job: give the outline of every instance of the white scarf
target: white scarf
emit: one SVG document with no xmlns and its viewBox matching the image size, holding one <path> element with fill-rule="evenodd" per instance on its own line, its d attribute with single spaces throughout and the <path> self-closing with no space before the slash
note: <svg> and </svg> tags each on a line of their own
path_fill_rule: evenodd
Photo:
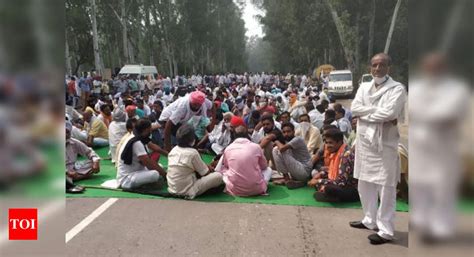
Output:
<svg viewBox="0 0 474 257">
<path fill-rule="evenodd" d="M 378 152 L 382 152 L 383 148 L 382 136 L 383 132 L 383 123 L 368 123 L 364 138 L 368 140 L 372 144 L 377 147 Z M 390 77 L 385 83 L 381 85 L 383 87 L 379 88 L 374 94 L 368 96 L 368 99 L 371 105 L 375 106 L 383 95 L 389 90 L 401 84 L 397 82 Z M 375 88 L 375 83 L 371 86 Z M 402 109 L 402 114 L 404 111 Z"/>
</svg>

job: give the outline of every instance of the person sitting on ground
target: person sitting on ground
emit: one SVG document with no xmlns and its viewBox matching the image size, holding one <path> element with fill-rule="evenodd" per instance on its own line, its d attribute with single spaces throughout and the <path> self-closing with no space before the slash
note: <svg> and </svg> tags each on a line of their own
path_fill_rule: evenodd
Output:
<svg viewBox="0 0 474 257">
<path fill-rule="evenodd" d="M 87 108 L 83 114 L 83 118 L 85 122 L 86 132 L 87 138 L 85 144 L 90 147 L 95 146 L 99 147 L 104 146 L 109 146 L 108 134 L 108 130 L 104 122 L 94 115 L 92 108 Z"/>
<path fill-rule="evenodd" d="M 243 126 L 238 126 L 235 130 L 235 141 L 226 148 L 220 162 L 216 167 L 216 171 L 221 172 L 226 186 L 225 190 L 228 194 L 238 196 L 246 196 L 261 195 L 266 193 L 268 183 L 272 175 L 272 170 L 268 166 L 262 150 L 259 145 L 252 142 L 249 139 L 247 128 Z"/>
<path fill-rule="evenodd" d="M 141 113 L 142 111 L 144 117 L 148 117 L 151 113 L 151 108 L 150 108 L 147 103 L 146 105 L 143 99 L 138 99 L 136 100 L 137 110 L 137 115 L 140 109 Z"/>
<path fill-rule="evenodd" d="M 112 116 L 113 119 L 109 126 L 108 133 L 109 131 L 109 147 L 111 159 L 111 162 L 114 163 L 117 161 L 116 155 L 117 149 L 117 147 L 123 137 L 127 134 L 126 119 L 126 115 L 124 111 L 120 108 L 116 108 L 113 113 Z"/>
<path fill-rule="evenodd" d="M 310 178 L 312 167 L 311 156 L 303 138 L 295 136 L 295 129 L 292 123 L 283 123 L 282 128 L 283 138 L 275 141 L 276 146 L 273 150 L 273 156 L 275 163 L 276 169 L 283 174 L 283 181 L 279 181 L 279 184 L 284 184 L 291 189 L 301 187 L 303 187 Z"/>
<path fill-rule="evenodd" d="M 288 122 L 291 122 L 295 127 L 295 129 L 298 128 L 299 124 L 291 117 L 289 112 L 282 112 L 277 119 L 276 127 L 281 128 L 281 124 Z"/>
<path fill-rule="evenodd" d="M 308 183 L 308 185 L 316 188 L 317 192 L 315 192 L 314 196 L 317 201 L 324 202 L 350 202 L 359 201 L 359 197 L 357 189 L 357 180 L 353 178 L 354 160 L 354 154 L 351 150 L 350 146 L 344 143 L 343 139 L 344 137 L 342 132 L 337 129 L 331 129 L 326 131 L 324 135 L 325 141 L 329 154 L 326 158 L 329 165 L 323 167 L 318 171 L 313 171 L 312 178 Z"/>
<path fill-rule="evenodd" d="M 353 149 L 354 149 L 356 141 L 356 137 L 357 121 L 357 117 L 353 117 L 351 121 L 351 125 L 352 129 L 347 139 L 347 144 Z"/>
<path fill-rule="evenodd" d="M 329 166 L 328 160 L 330 159 L 324 157 L 328 157 L 330 153 L 327 149 L 327 147 L 324 143 L 324 133 L 329 130 L 332 129 L 338 129 L 336 126 L 332 125 L 324 125 L 322 129 L 322 133 L 321 137 L 323 142 L 320 148 L 312 157 L 313 168 L 317 170 L 324 166 Z"/>
<path fill-rule="evenodd" d="M 126 105 L 125 109 L 127 116 L 127 120 L 131 118 L 134 118 L 138 120 L 140 118 L 137 114 L 137 108 L 136 106 L 132 104 L 127 104 L 129 105 Z"/>
<path fill-rule="evenodd" d="M 323 105 L 319 104 L 312 110 L 308 112 L 308 114 L 310 117 L 311 122 L 314 126 L 320 130 L 321 130 L 324 125 L 325 114 L 325 110 Z"/>
<path fill-rule="evenodd" d="M 218 110 L 216 114 L 216 119 L 217 125 L 214 126 L 213 130 L 209 133 L 198 143 L 198 147 L 205 147 L 205 149 L 212 149 L 213 152 L 218 155 L 221 155 L 224 149 L 231 143 L 230 122 L 233 116 L 232 112 L 229 112 L 222 114 L 222 111 Z"/>
<path fill-rule="evenodd" d="M 274 146 L 274 141 L 282 137 L 281 132 L 277 127 L 274 120 L 272 115 L 263 115 L 254 130 L 251 137 L 252 142 L 259 144 L 262 149 L 264 150 L 265 158 L 273 164 L 270 165 L 274 165 L 272 150 Z"/>
<path fill-rule="evenodd" d="M 327 109 L 325 113 L 325 116 L 324 125 L 335 125 L 337 128 L 338 124 L 336 120 L 336 115 L 335 111 L 331 109 Z"/>
<path fill-rule="evenodd" d="M 139 119 L 136 123 L 134 127 L 132 136 L 127 137 L 119 150 L 118 159 L 117 180 L 121 188 L 129 190 L 137 189 L 144 185 L 151 184 L 155 184 L 159 181 L 160 177 L 165 177 L 167 172 L 149 157 L 148 153 L 145 147 L 150 141 L 151 129 L 151 122 L 146 119 Z"/>
<path fill-rule="evenodd" d="M 211 122 L 209 118 L 205 116 L 196 115 L 196 116 L 191 117 L 187 122 L 187 124 L 192 126 L 195 132 L 195 135 L 197 139 L 197 142 L 200 142 L 207 134 L 208 136 L 208 127 L 210 127 Z"/>
<path fill-rule="evenodd" d="M 160 100 L 155 100 L 151 106 L 151 113 L 148 117 L 152 123 L 152 142 L 153 142 L 163 148 L 164 147 L 162 135 L 163 135 L 163 129 L 161 125 L 158 120 L 160 116 L 164 106 L 162 101 Z"/>
<path fill-rule="evenodd" d="M 335 118 L 338 125 L 337 125 L 340 130 L 347 139 L 352 130 L 351 123 L 346 117 L 345 119 L 345 109 L 339 104 L 335 104 L 334 106 L 334 110 L 336 115 Z"/>
<path fill-rule="evenodd" d="M 250 135 L 251 134 L 252 134 L 256 125 L 257 125 L 261 117 L 260 112 L 255 110 L 248 114 L 249 115 L 244 116 L 244 120 L 247 126 Z"/>
<path fill-rule="evenodd" d="M 183 196 L 187 199 L 193 199 L 197 196 L 202 194 L 211 189 L 218 191 L 218 187 L 223 184 L 222 174 L 217 172 L 213 172 L 213 168 L 205 164 L 201 158 L 198 151 L 193 148 L 195 141 L 195 133 L 193 127 L 187 124 L 182 124 L 176 133 L 176 137 L 178 144 L 170 152 L 168 156 L 168 170 L 167 175 L 168 189 L 169 193 L 179 196 Z M 201 176 L 198 180 L 197 175 Z"/>
<path fill-rule="evenodd" d="M 308 114 L 302 114 L 299 118 L 300 123 L 298 128 L 296 128 L 295 135 L 303 138 L 311 155 L 313 155 L 321 146 L 322 142 L 322 138 L 320 134 L 320 131 L 310 123 L 310 118 Z"/>
<path fill-rule="evenodd" d="M 91 177 L 92 175 L 100 172 L 100 157 L 89 147 L 82 142 L 78 140 L 71 137 L 72 127 L 72 123 L 66 120 L 66 176 L 70 178 L 75 181 L 86 179 Z M 78 156 L 82 156 L 87 157 L 87 161 L 77 161 Z"/>
<path fill-rule="evenodd" d="M 102 121 L 103 121 L 107 128 L 109 128 L 109 126 L 112 121 L 112 112 L 110 106 L 111 105 L 105 104 L 101 105 L 100 106 L 100 114 L 96 117 Z"/>
</svg>

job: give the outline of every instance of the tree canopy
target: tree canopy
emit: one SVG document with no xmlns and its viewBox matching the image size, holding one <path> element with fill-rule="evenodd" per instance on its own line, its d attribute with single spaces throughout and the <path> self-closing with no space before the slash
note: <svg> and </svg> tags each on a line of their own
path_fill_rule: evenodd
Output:
<svg viewBox="0 0 474 257">
<path fill-rule="evenodd" d="M 303 73 L 310 74 L 317 66 L 327 63 L 339 69 L 351 69 L 358 77 L 362 74 L 368 72 L 368 64 L 372 55 L 383 51 L 397 1 L 402 1 L 396 20 L 389 53 L 393 60 L 392 74 L 399 80 L 406 83 L 408 78 L 407 0 L 254 0 L 250 1 L 265 13 L 259 19 L 263 27 L 264 38 L 254 37 L 247 39 L 245 25 L 241 15 L 246 1 L 238 0 L 91 0 L 87 1 L 75 0 L 66 0 L 66 65 L 68 73 L 77 74 L 81 71 L 87 71 L 104 67 L 115 69 L 127 64 L 156 65 L 160 73 L 173 76 L 179 74 L 203 73 L 242 72 L 248 70 L 258 72 Z M 98 41 L 97 52 L 94 45 Z"/>
<path fill-rule="evenodd" d="M 263 10 L 266 14 L 260 18 L 265 35 L 264 40 L 270 44 L 268 55 L 274 71 L 285 73 L 290 72 L 310 73 L 313 69 L 322 64 L 328 63 L 339 69 L 350 69 L 359 76 L 364 73 L 368 72 L 368 64 L 372 55 L 378 52 L 383 52 L 394 10 L 397 0 L 302 0 L 298 1 L 286 0 L 253 0 L 254 4 Z M 408 79 L 408 42 L 407 5 L 406 0 L 402 0 L 395 25 L 389 53 L 394 61 L 392 69 L 394 76 L 405 83 Z"/>
<path fill-rule="evenodd" d="M 81 71 L 87 71 L 98 68 L 94 64 L 93 38 L 98 37 L 99 46 L 99 52 L 103 67 L 116 69 L 126 64 L 133 64 L 156 65 L 160 73 L 171 75 L 197 73 L 210 73 L 230 71 L 241 72 L 246 70 L 247 59 L 245 53 L 246 42 L 244 22 L 241 17 L 241 6 L 231 0 L 203 0 L 199 1 L 183 0 L 98 0 L 92 1 L 66 0 L 66 47 L 67 51 L 66 62 L 70 62 L 70 73 L 76 74 Z M 95 13 L 97 24 L 97 36 L 93 33 L 93 17 Z"/>
</svg>

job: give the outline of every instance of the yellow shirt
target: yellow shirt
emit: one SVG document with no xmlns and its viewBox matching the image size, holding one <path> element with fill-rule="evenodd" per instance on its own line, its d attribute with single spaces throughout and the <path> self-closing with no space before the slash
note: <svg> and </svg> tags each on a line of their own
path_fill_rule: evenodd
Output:
<svg viewBox="0 0 474 257">
<path fill-rule="evenodd" d="M 89 137 L 90 136 L 101 138 L 108 139 L 108 130 L 104 122 L 101 120 L 97 118 L 93 118 L 90 125 L 90 129 L 88 133 Z"/>
</svg>

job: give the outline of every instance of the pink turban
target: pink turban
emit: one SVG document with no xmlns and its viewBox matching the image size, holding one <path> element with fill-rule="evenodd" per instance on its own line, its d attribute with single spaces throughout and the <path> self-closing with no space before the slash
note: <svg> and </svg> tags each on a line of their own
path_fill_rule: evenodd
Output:
<svg viewBox="0 0 474 257">
<path fill-rule="evenodd" d="M 206 98 L 205 94 L 199 91 L 195 91 L 190 94 L 190 103 L 193 104 L 197 104 L 201 105 L 205 102 L 205 98 Z"/>
<path fill-rule="evenodd" d="M 125 110 L 127 111 L 125 112 L 134 111 L 138 108 L 134 105 L 128 105 Z"/>
</svg>

